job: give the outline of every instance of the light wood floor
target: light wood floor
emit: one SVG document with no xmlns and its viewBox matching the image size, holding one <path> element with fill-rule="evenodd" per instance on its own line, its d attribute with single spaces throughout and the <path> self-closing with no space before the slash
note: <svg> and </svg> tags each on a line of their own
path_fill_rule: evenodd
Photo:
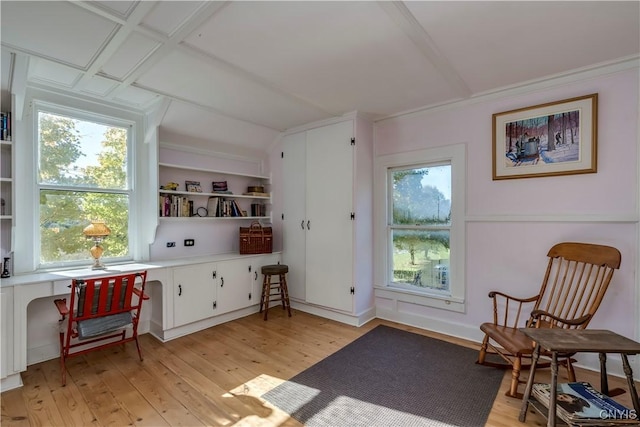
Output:
<svg viewBox="0 0 640 427">
<path fill-rule="evenodd" d="M 68 365 L 67 387 L 61 387 L 58 359 L 30 366 L 23 374 L 24 387 L 1 394 L 1 422 L 2 427 L 19 426 L 229 426 L 300 426 L 298 422 L 260 400 L 260 395 L 336 351 L 379 324 L 384 324 L 477 348 L 474 344 L 382 320 L 375 320 L 359 328 L 349 326 L 297 311 L 288 319 L 279 308 L 272 308 L 266 323 L 256 314 L 162 344 L 147 333 L 140 337 L 145 361 L 140 363 L 133 343 L 70 359 Z M 541 417 L 533 412 L 528 413 L 526 425 L 517 422 L 521 401 L 504 396 L 510 377 L 507 371 L 486 426 L 496 427 L 535 426 L 546 425 Z M 578 379 L 600 384 L 597 373 L 578 370 Z M 626 388 L 626 382 L 612 376 L 609 386 Z M 629 393 L 616 398 L 630 407 Z M 541 381 L 549 377 L 547 369 L 538 372 Z"/>
</svg>

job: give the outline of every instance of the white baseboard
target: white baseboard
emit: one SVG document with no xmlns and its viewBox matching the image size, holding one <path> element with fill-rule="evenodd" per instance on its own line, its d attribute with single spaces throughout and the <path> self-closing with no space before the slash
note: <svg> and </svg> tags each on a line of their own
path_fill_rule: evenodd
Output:
<svg viewBox="0 0 640 427">
<path fill-rule="evenodd" d="M 8 376 L 0 380 L 0 392 L 3 392 L 18 388 L 23 386 L 23 384 L 20 373 L 16 373 Z"/>
</svg>

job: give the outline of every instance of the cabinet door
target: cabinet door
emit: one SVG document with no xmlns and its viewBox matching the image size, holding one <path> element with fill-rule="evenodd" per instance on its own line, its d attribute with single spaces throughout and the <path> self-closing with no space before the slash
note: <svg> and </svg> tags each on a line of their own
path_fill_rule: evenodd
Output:
<svg viewBox="0 0 640 427">
<path fill-rule="evenodd" d="M 353 265 L 353 221 L 350 216 L 353 211 L 353 147 L 350 142 L 353 135 L 353 121 L 347 121 L 307 131 L 306 142 L 306 213 L 309 227 L 306 231 L 306 301 L 312 303 L 341 310 L 352 311 L 352 295 L 349 291 L 353 285 L 352 269 Z"/>
<path fill-rule="evenodd" d="M 217 280 L 214 276 L 216 273 L 216 264 L 210 263 L 198 264 L 182 267 L 173 268 L 174 294 L 174 326 L 179 326 L 207 318 L 218 314 L 216 297 L 217 293 Z"/>
<path fill-rule="evenodd" d="M 0 378 L 5 378 L 14 372 L 13 365 L 13 351 L 14 347 L 13 338 L 13 288 L 7 287 L 0 290 L 0 314 L 2 317 L 0 321 Z"/>
<path fill-rule="evenodd" d="M 252 303 L 250 298 L 252 281 L 251 272 L 251 262 L 247 259 L 238 259 L 234 260 L 223 261 L 218 264 L 218 274 L 219 278 L 218 285 L 218 310 L 217 315 L 247 307 Z"/>
<path fill-rule="evenodd" d="M 304 300 L 306 295 L 305 290 L 305 266 L 306 260 L 305 247 L 307 216 L 305 207 L 306 203 L 306 132 L 285 136 L 283 143 L 283 191 L 284 199 L 283 210 L 284 214 L 283 225 L 283 263 L 289 265 L 288 282 L 289 294 L 291 298 Z"/>
</svg>

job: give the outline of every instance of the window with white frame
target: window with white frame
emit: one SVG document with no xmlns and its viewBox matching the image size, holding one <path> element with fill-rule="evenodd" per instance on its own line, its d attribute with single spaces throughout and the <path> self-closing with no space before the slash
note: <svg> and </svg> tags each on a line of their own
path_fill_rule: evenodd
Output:
<svg viewBox="0 0 640 427">
<path fill-rule="evenodd" d="M 130 228 L 130 216 L 132 199 L 131 144 L 133 124 L 122 120 L 40 103 L 36 108 L 36 138 L 37 162 L 35 181 L 39 199 L 37 204 L 39 228 L 39 268 L 56 267 L 85 263 L 92 258 L 89 252 L 90 245 L 81 231 L 94 220 L 103 220 L 112 232 L 103 242 L 104 254 L 102 259 L 121 260 L 131 259 Z"/>
<path fill-rule="evenodd" d="M 376 288 L 388 291 L 401 292 L 416 296 L 415 303 L 460 311 L 464 309 L 465 278 L 464 269 L 464 221 L 465 145 L 460 144 L 429 149 L 383 156 L 377 158 L 375 170 L 376 255 L 382 262 L 376 263 Z"/>
</svg>

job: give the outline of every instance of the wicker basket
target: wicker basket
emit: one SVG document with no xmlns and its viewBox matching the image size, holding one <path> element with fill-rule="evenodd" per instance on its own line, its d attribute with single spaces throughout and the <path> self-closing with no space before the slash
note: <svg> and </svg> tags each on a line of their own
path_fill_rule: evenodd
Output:
<svg viewBox="0 0 640 427">
<path fill-rule="evenodd" d="M 250 227 L 239 227 L 239 250 L 240 254 L 253 254 L 272 253 L 273 236 L 271 227 L 262 227 L 260 223 L 256 221 L 251 223 Z"/>
</svg>

